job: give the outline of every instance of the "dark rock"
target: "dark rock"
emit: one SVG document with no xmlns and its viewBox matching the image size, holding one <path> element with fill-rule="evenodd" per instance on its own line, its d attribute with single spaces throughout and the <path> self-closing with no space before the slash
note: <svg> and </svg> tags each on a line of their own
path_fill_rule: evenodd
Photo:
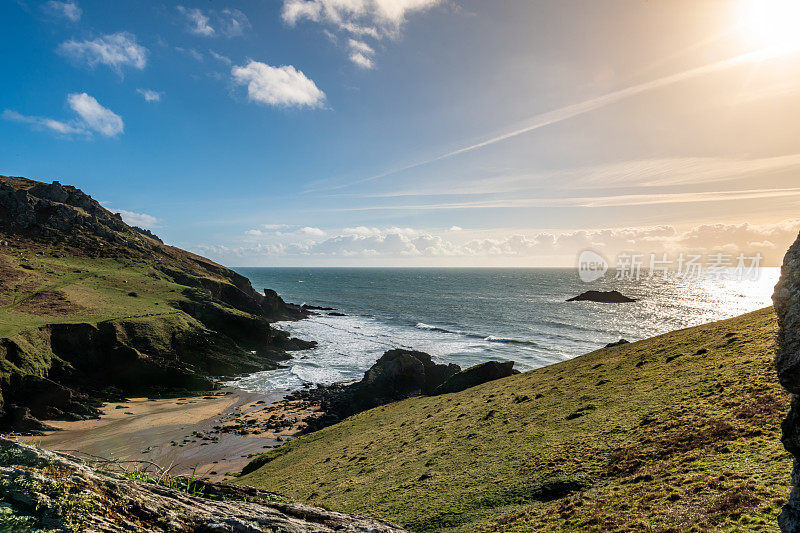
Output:
<svg viewBox="0 0 800 533">
<path fill-rule="evenodd" d="M 778 349 L 775 360 L 778 379 L 781 385 L 792 394 L 790 410 L 781 425 L 782 431 L 782 442 L 785 448 L 794 458 L 791 480 L 792 487 L 789 498 L 778 517 L 779 526 L 784 533 L 793 533 L 800 532 L 800 236 L 787 252 L 782 267 L 780 279 L 773 295 L 774 306 L 778 319 L 779 330 L 778 337 Z"/>
<path fill-rule="evenodd" d="M 329 311 L 328 316 L 333 316 L 342 317 L 347 316 L 346 314 L 338 312 L 330 312 Z"/>
<path fill-rule="evenodd" d="M 388 350 L 365 374 L 363 378 L 356 386 L 356 397 L 366 404 L 373 403 L 377 405 L 406 398 L 414 395 L 429 394 L 449 378 L 461 370 L 459 366 L 454 364 L 444 365 L 433 363 L 430 355 L 423 352 L 398 349 Z"/>
<path fill-rule="evenodd" d="M 30 409 L 26 407 L 21 407 L 14 404 L 11 404 L 6 407 L 7 416 L 17 433 L 28 435 L 40 435 L 47 431 L 52 431 L 58 429 L 41 422 L 31 415 Z"/>
<path fill-rule="evenodd" d="M 292 394 L 292 399 L 306 401 L 317 404 L 321 407 L 323 414 L 315 418 L 307 419 L 308 431 L 314 431 L 329 426 L 357 413 L 388 403 L 419 395 L 430 394 L 449 377 L 459 372 L 460 366 L 453 364 L 446 365 L 434 363 L 428 353 L 399 349 L 394 349 L 386 352 L 365 374 L 361 381 L 349 385 L 337 384 L 296 391 Z"/>
<path fill-rule="evenodd" d="M 319 306 L 303 304 L 301 307 L 302 309 L 311 310 L 331 311 L 335 311 L 335 308 Z"/>
<path fill-rule="evenodd" d="M 609 343 L 605 345 L 605 348 L 609 348 L 626 344 L 631 343 L 625 339 L 619 339 L 621 340 L 615 342 Z"/>
<path fill-rule="evenodd" d="M 625 296 L 616 290 L 608 291 L 602 291 L 590 290 L 567 300 L 567 302 L 580 301 L 587 301 L 603 303 L 625 303 L 634 302 L 638 300 Z"/>
<path fill-rule="evenodd" d="M 435 389 L 434 394 L 441 394 L 457 392 L 494 380 L 510 376 L 518 372 L 513 369 L 514 361 L 499 362 L 495 361 L 490 361 L 466 369 L 451 376 Z"/>
</svg>

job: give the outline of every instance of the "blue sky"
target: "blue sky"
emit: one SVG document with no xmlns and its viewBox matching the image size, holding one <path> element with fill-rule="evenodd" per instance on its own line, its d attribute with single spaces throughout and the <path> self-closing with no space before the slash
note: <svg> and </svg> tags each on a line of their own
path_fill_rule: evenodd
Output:
<svg viewBox="0 0 800 533">
<path fill-rule="evenodd" d="M 16 1 L 0 3 L 0 68 L 0 147 L 1 173 L 76 185 L 171 243 L 233 265 L 570 265 L 579 250 L 590 247 L 611 256 L 622 250 L 656 252 L 689 249 L 759 252 L 776 262 L 798 229 L 800 151 L 798 42 L 781 25 L 785 0 L 767 0 L 775 9 L 750 11 L 752 2 L 700 0 L 664 2 L 626 1 L 268 0 L 234 2 Z"/>
</svg>

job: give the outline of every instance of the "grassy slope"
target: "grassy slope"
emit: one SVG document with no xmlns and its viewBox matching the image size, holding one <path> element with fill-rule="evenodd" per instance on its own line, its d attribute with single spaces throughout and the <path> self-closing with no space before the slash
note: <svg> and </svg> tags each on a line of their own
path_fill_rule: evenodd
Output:
<svg viewBox="0 0 800 533">
<path fill-rule="evenodd" d="M 38 256 L 29 251 L 22 252 L 11 249 L 0 249 L 0 269 L 5 275 L 0 285 L 0 338 L 9 337 L 26 328 L 55 323 L 95 322 L 128 317 L 177 313 L 167 302 L 185 299 L 180 292 L 185 287 L 171 282 L 145 262 L 125 259 L 104 259 L 77 257 L 53 257 L 48 252 Z M 129 292 L 136 292 L 136 297 L 128 296 Z"/>
<path fill-rule="evenodd" d="M 774 519 L 787 492 L 790 458 L 779 443 L 779 423 L 788 405 L 788 396 L 778 386 L 771 365 L 776 324 L 771 308 L 729 320 L 679 331 L 627 345 L 599 350 L 575 359 L 449 395 L 412 399 L 365 412 L 325 430 L 297 439 L 264 456 L 265 465 L 240 482 L 276 491 L 313 504 L 390 519 L 418 531 L 459 530 L 470 531 L 641 530 L 777 530 Z"/>
</svg>

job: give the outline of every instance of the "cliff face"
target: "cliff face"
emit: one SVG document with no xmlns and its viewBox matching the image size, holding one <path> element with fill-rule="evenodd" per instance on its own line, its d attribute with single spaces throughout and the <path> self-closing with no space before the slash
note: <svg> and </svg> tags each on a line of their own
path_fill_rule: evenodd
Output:
<svg viewBox="0 0 800 533">
<path fill-rule="evenodd" d="M 780 384 L 792 394 L 791 407 L 782 425 L 782 441 L 786 450 L 793 455 L 794 461 L 791 477 L 792 488 L 789 499 L 779 516 L 780 528 L 785 532 L 800 532 L 800 236 L 786 254 L 782 268 L 780 281 L 776 287 L 773 298 L 779 324 L 778 347 L 775 364 Z"/>
<path fill-rule="evenodd" d="M 77 188 L 56 183 L 46 184 L 22 178 L 0 176 L 0 426 L 28 431 L 42 430 L 38 418 L 63 418 L 78 419 L 97 414 L 95 400 L 115 396 L 171 390 L 201 390 L 213 387 L 210 377 L 276 368 L 278 361 L 288 358 L 287 350 L 311 346 L 272 328 L 270 322 L 303 318 L 307 312 L 285 302 L 273 291 L 256 292 L 245 277 L 206 258 L 166 245 L 151 232 L 131 226 Z"/>
</svg>

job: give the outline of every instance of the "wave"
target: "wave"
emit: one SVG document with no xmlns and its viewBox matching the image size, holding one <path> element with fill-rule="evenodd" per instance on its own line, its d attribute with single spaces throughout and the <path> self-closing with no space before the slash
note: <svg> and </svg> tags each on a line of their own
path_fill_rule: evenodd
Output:
<svg viewBox="0 0 800 533">
<path fill-rule="evenodd" d="M 488 342 L 493 342 L 514 344 L 533 345 L 537 345 L 536 341 L 501 337 L 491 336 L 491 335 L 483 339 Z"/>
<path fill-rule="evenodd" d="M 457 335 L 462 335 L 466 337 L 477 338 L 481 339 L 487 342 L 527 345 L 537 345 L 536 341 L 494 336 L 494 335 L 485 336 L 467 332 L 449 330 L 441 327 L 419 322 L 415 327 L 428 331 L 432 331 Z"/>
<path fill-rule="evenodd" d="M 438 326 L 431 325 L 424 323 L 420 322 L 415 325 L 416 328 L 430 331 L 434 331 L 453 334 L 458 334 L 459 332 L 449 330 Z"/>
</svg>

